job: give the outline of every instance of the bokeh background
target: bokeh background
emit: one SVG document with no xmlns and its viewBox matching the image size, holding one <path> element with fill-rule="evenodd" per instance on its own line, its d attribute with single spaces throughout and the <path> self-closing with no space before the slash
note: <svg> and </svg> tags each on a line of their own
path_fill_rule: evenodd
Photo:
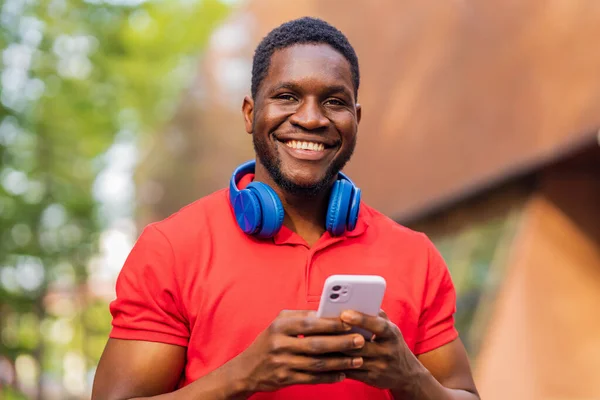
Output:
<svg viewBox="0 0 600 400">
<path fill-rule="evenodd" d="M 282 1 L 272 0 L 2 0 L 0 12 L 0 399 L 89 399 L 96 366 L 110 331 L 108 304 L 114 297 L 115 279 L 140 230 L 147 224 L 166 217 L 184 205 L 227 184 L 232 168 L 253 156 L 250 137 L 244 133 L 240 109 L 243 96 L 249 92 L 252 54 L 257 43 L 272 28 L 289 19 L 306 15 L 321 17 L 343 30 L 357 50 L 361 68 L 360 102 L 364 108 L 356 154 L 346 170 L 363 190 L 365 200 L 402 224 L 427 233 L 445 256 L 458 292 L 457 324 L 472 361 L 478 386 L 484 399 L 600 399 L 600 32 L 600 2 L 593 0 L 464 1 L 320 0 Z"/>
</svg>

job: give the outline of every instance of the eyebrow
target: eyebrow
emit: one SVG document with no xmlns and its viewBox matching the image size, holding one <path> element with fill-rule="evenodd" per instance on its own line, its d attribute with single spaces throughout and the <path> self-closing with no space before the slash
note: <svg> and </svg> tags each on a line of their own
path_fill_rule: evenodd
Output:
<svg viewBox="0 0 600 400">
<path fill-rule="evenodd" d="M 271 89 L 270 92 L 273 93 L 282 89 L 287 89 L 295 91 L 299 91 L 300 89 L 299 85 L 296 84 L 291 82 L 280 82 Z"/>
<path fill-rule="evenodd" d="M 352 94 L 345 85 L 334 85 L 330 87 L 328 87 L 328 92 L 329 94 L 336 93 L 341 93 L 346 95 L 350 97 L 348 98 L 352 98 Z"/>
</svg>

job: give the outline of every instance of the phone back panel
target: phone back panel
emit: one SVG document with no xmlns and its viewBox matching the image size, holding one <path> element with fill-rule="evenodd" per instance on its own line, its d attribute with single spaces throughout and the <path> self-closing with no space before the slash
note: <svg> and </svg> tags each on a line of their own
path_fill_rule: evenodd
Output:
<svg viewBox="0 0 600 400">
<path fill-rule="evenodd" d="M 318 317 L 329 318 L 338 317 L 345 310 L 353 310 L 370 315 L 378 315 L 386 288 L 386 282 L 383 277 L 372 275 L 332 275 L 325 282 L 323 292 L 321 296 L 320 305 L 317 314 Z"/>
</svg>

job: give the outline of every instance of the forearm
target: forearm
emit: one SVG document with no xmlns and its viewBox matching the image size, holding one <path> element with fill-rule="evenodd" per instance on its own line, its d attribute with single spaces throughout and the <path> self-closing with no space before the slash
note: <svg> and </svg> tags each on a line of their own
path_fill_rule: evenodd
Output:
<svg viewBox="0 0 600 400">
<path fill-rule="evenodd" d="M 466 390 L 454 389 L 447 388 L 437 381 L 425 367 L 421 367 L 415 375 L 415 379 L 412 379 L 410 383 L 398 388 L 392 390 L 392 394 L 395 400 L 480 400 L 478 394 L 470 392 Z"/>
<path fill-rule="evenodd" d="M 246 390 L 246 386 L 238 376 L 235 370 L 231 365 L 226 364 L 214 371 L 186 386 L 176 391 L 160 395 L 149 397 L 136 397 L 129 400 L 189 400 L 198 399 L 207 400 L 245 400 L 252 394 Z"/>
</svg>

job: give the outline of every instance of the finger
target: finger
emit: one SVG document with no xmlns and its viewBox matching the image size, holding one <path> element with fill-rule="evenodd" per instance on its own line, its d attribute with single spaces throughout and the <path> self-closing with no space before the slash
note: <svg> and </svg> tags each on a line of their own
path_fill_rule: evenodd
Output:
<svg viewBox="0 0 600 400">
<path fill-rule="evenodd" d="M 340 371 L 348 369 L 353 369 L 361 367 L 363 363 L 362 357 L 346 357 L 342 356 L 332 357 L 311 357 L 299 355 L 288 355 L 278 361 L 285 365 L 289 368 L 294 370 L 306 372 L 321 372 Z"/>
<path fill-rule="evenodd" d="M 314 355 L 337 353 L 342 353 L 349 350 L 361 348 L 366 343 L 361 334 L 353 334 L 351 335 L 321 336 L 311 336 L 300 338 L 282 335 L 273 338 L 271 351 L 277 353 L 288 353 Z"/>
<path fill-rule="evenodd" d="M 338 334 L 347 332 L 352 328 L 344 323 L 338 318 L 334 319 L 324 318 L 317 318 L 313 311 L 305 314 L 285 314 L 275 320 L 271 326 L 275 332 L 293 336 L 302 335 L 306 336 L 320 334 Z"/>
<path fill-rule="evenodd" d="M 385 356 L 390 352 L 386 348 L 386 347 L 379 343 L 375 342 L 366 342 L 361 348 L 344 352 L 343 354 L 347 356 L 352 356 L 368 358 L 377 358 Z"/>
<path fill-rule="evenodd" d="M 375 334 L 379 338 L 384 338 L 391 337 L 393 334 L 389 321 L 379 316 L 372 316 L 351 310 L 342 312 L 341 320 L 351 325 L 363 328 Z"/>
<path fill-rule="evenodd" d="M 341 372 L 327 372 L 319 373 L 297 372 L 292 372 L 289 378 L 289 384 L 325 384 L 341 382 L 346 378 L 346 374 Z"/>
<path fill-rule="evenodd" d="M 389 320 L 389 318 L 383 309 L 380 309 L 379 316 L 384 319 L 387 320 Z"/>
<path fill-rule="evenodd" d="M 368 371 L 375 375 L 380 374 L 385 371 L 389 369 L 391 360 L 387 357 L 381 357 L 369 358 L 363 357 L 362 364 L 358 367 L 354 368 L 355 370 Z"/>
<path fill-rule="evenodd" d="M 299 348 L 302 353 L 314 355 L 323 354 L 342 352 L 362 348 L 365 344 L 365 340 L 363 336 L 359 334 L 348 334 L 350 335 L 327 336 L 315 336 L 299 339 Z"/>
<path fill-rule="evenodd" d="M 313 355 L 343 353 L 355 349 L 360 349 L 365 343 L 364 337 L 359 334 L 344 335 L 324 336 L 309 336 L 300 338 L 298 337 L 279 334 L 272 337 L 270 347 L 271 353 L 288 353 L 309 355 Z"/>
</svg>

